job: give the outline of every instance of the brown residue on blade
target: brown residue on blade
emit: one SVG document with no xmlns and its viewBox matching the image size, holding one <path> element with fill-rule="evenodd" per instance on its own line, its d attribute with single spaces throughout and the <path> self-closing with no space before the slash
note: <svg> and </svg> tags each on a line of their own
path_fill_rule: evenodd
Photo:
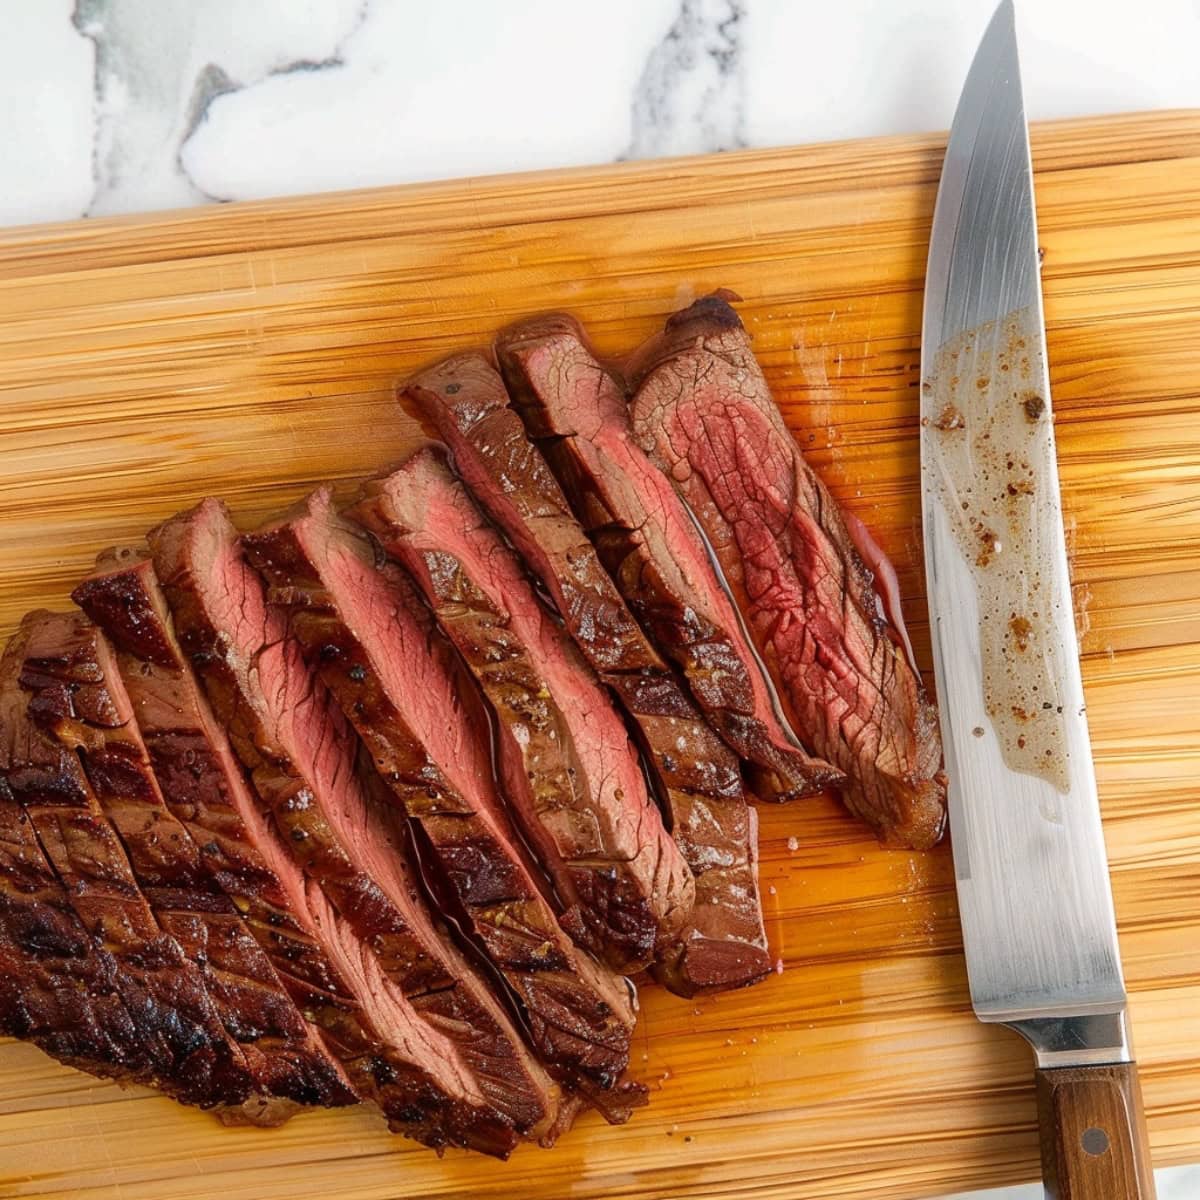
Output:
<svg viewBox="0 0 1200 1200">
<path fill-rule="evenodd" d="M 1035 333 L 1038 316 L 1032 309 L 964 333 L 941 349 L 927 395 L 928 410 L 942 415 L 924 423 L 938 487 L 953 533 L 974 577 L 981 625 L 984 702 L 1008 766 L 1042 777 L 1065 792 L 1068 774 L 1060 663 L 1061 647 L 1056 635 L 1055 546 L 1046 544 L 1040 532 L 1061 519 L 1051 486 L 1056 468 L 1044 394 L 1044 366 Z M 982 378 L 989 386 L 974 386 Z"/>
</svg>

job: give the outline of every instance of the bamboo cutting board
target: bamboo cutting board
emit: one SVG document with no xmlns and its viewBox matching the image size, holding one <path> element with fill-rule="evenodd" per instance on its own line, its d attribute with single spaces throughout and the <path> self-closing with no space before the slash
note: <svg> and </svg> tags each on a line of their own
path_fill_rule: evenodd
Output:
<svg viewBox="0 0 1200 1200">
<path fill-rule="evenodd" d="M 605 352 L 628 348 L 694 295 L 720 285 L 734 288 L 774 391 L 797 437 L 841 499 L 864 518 L 896 560 L 920 659 L 930 660 L 920 567 L 916 432 L 921 284 L 942 139 L 925 136 L 453 183 L 11 231 L 0 237 L 0 628 L 37 604 L 59 605 L 100 547 L 137 538 L 151 524 L 209 492 L 224 495 L 244 523 L 259 521 L 328 476 L 348 481 L 394 458 L 414 435 L 389 398 L 396 377 L 525 313 L 564 307 L 581 316 Z M 143 1090 L 123 1091 L 58 1066 L 27 1045 L 0 1044 L 0 1195 L 123 1200 L 450 1198 L 912 1198 L 1033 1177 L 1036 1161 L 1030 1057 L 1014 1036 L 972 1020 L 961 961 L 949 853 L 883 852 L 830 801 L 762 810 L 764 904 L 781 974 L 746 992 L 689 1003 L 647 987 L 633 1068 L 652 1087 L 652 1104 L 623 1129 L 587 1117 L 553 1152 L 523 1149 L 507 1165 L 453 1153 L 443 1160 L 390 1136 L 368 1111 L 304 1114 L 279 1131 L 232 1130 Z M 1200 113 L 1167 113 L 1041 126 L 1034 136 L 1054 396 L 1095 750 L 1155 1158 L 1160 1164 L 1200 1157 Z"/>
</svg>

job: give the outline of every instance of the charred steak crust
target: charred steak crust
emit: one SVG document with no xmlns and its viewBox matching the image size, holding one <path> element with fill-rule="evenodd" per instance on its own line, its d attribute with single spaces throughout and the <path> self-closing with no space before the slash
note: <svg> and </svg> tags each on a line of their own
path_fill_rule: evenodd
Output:
<svg viewBox="0 0 1200 1200">
<path fill-rule="evenodd" d="M 385 968 L 418 1011 L 456 1044 L 491 1102 L 512 1119 L 519 1131 L 543 1141 L 561 1128 L 562 1094 L 527 1048 L 488 984 L 455 947 L 447 929 L 436 926 L 419 895 L 415 879 L 405 878 L 404 887 L 414 895 L 404 915 L 391 908 L 385 953 L 376 945 Z M 324 490 L 275 523 L 241 539 L 248 559 L 269 581 L 269 601 L 289 616 L 291 629 L 316 662 L 342 656 L 331 652 L 337 645 L 337 617 L 321 579 L 321 558 L 338 540 L 328 532 L 329 522 L 337 523 Z M 382 782 L 369 765 L 363 777 L 382 787 Z"/>
<path fill-rule="evenodd" d="M 687 927 L 660 953 L 652 971 L 668 988 L 685 996 L 748 985 L 771 971 L 756 876 L 752 820 L 744 795 L 738 760 L 707 722 L 638 624 L 604 568 L 549 467 L 512 408 L 502 379 L 482 353 L 463 353 L 447 359 L 415 376 L 400 391 L 405 403 L 420 410 L 447 445 L 458 474 L 521 555 L 549 597 L 579 649 L 625 710 L 675 839 L 695 877 L 695 904 Z M 501 337 L 500 348 L 523 341 L 520 325 Z"/>
<path fill-rule="evenodd" d="M 169 1033 L 181 1027 L 179 1014 L 133 974 L 122 971 L 113 950 L 88 934 L 68 899 L 62 883 L 44 853 L 28 811 L 21 806 L 8 783 L 13 771 L 26 776 L 17 786 L 29 788 L 44 771 L 49 778 L 60 751 L 45 744 L 41 735 L 26 723 L 27 696 L 17 684 L 27 634 L 15 634 L 0 662 L 0 725 L 4 730 L 0 753 L 0 1033 L 29 1040 L 57 1060 L 103 1078 L 158 1087 L 186 1103 L 219 1103 L 221 1099 L 195 1093 L 191 1056 L 199 1054 L 203 1071 L 206 1048 L 200 1039 L 182 1044 Z"/>
<path fill-rule="evenodd" d="M 461 924 L 482 946 L 518 998 L 533 1046 L 560 1082 L 583 1090 L 611 1118 L 623 1118 L 639 1095 L 622 1084 L 635 1016 L 623 982 L 580 954 L 560 930 L 495 793 L 481 701 L 405 575 L 396 564 L 380 558 L 361 531 L 328 512 L 322 518 L 324 556 L 309 600 L 275 591 L 278 602 L 294 602 L 293 627 L 368 748 L 381 775 L 419 835 L 434 885 L 440 880 Z"/>
<path fill-rule="evenodd" d="M 674 484 L 698 518 L 747 616 L 751 633 L 801 736 L 847 775 L 844 801 L 888 842 L 922 848 L 937 842 L 945 820 L 945 790 L 935 709 L 927 701 L 900 628 L 892 624 L 837 503 L 805 461 L 773 401 L 740 320 L 723 295 L 707 296 L 668 320 L 664 333 L 641 353 L 632 417 L 636 440 Z"/>
<path fill-rule="evenodd" d="M 665 828 L 631 749 L 624 722 L 569 638 L 540 603 L 519 560 L 484 517 L 440 455 L 428 449 L 413 456 L 383 484 L 392 521 L 387 546 L 407 566 L 443 628 L 482 687 L 496 714 L 500 767 L 506 795 L 555 884 L 563 910 L 559 920 L 577 941 L 620 970 L 647 966 L 657 950 L 671 945 L 690 915 L 695 893 L 693 876 Z"/>
<path fill-rule="evenodd" d="M 121 976 L 114 955 L 92 941 L 69 905 L 65 892 L 43 853 L 30 820 L 10 794 L 4 776 L 0 775 L 0 1034 L 29 1040 L 57 1060 L 103 1078 L 165 1087 L 170 1094 L 174 1065 L 154 1030 L 161 1018 L 151 999 L 134 981 Z M 156 1022 L 141 1022 L 149 1005 Z"/>
<path fill-rule="evenodd" d="M 207 866 L 199 847 L 168 809 L 162 797 L 111 650 L 99 630 L 80 615 L 64 614 L 57 622 L 46 622 L 32 639 L 21 682 L 34 681 L 38 689 L 34 703 L 46 714 L 54 703 L 53 727 L 61 741 L 78 744 L 86 776 L 130 863 L 136 881 L 160 925 L 201 969 L 206 989 L 231 1040 L 239 1047 L 259 1093 L 305 1104 L 315 1095 L 306 1061 L 295 1053 L 307 1040 L 305 1024 L 240 915 Z M 277 1120 L 285 1110 L 277 1105 L 263 1109 Z"/>
<path fill-rule="evenodd" d="M 17 867 L 50 903 L 46 908 L 14 894 L 15 876 L 6 876 L 6 924 L 18 935 L 16 943 L 46 982 L 55 981 L 57 1012 L 41 1009 L 42 1020 L 66 1019 L 63 1027 L 46 1029 L 53 1045 L 74 1048 L 69 1057 L 77 1066 L 116 1078 L 156 1084 L 173 1097 L 203 1108 L 236 1107 L 251 1099 L 256 1089 L 239 1047 L 228 1037 L 205 986 L 202 973 L 158 922 L 135 880 L 121 843 L 100 808 L 63 720 L 103 714 L 103 700 L 86 688 L 75 703 L 57 677 L 57 664 L 43 656 L 68 616 L 41 611 L 27 614 L 5 658 L 3 743 L 0 747 L 0 777 Z M 22 988 L 7 1009 L 36 1025 L 36 993 Z M 87 995 L 69 996 L 62 986 L 85 979 L 99 986 L 95 1005 Z M 51 870 L 78 924 L 73 929 L 52 890 Z"/>
<path fill-rule="evenodd" d="M 452 1042 L 422 1020 L 382 968 L 381 961 L 359 931 L 370 924 L 376 897 L 358 876 L 340 881 L 327 874 L 324 848 L 306 859 L 307 842 L 337 805 L 365 806 L 356 780 L 356 740 L 298 654 L 298 645 L 266 605 L 262 583 L 244 558 L 223 504 L 209 499 L 149 533 L 156 570 L 170 605 L 179 642 L 203 681 L 216 715 L 225 722 L 234 748 L 290 848 L 316 876 L 304 893 L 316 930 L 344 988 L 321 1026 L 333 1038 L 355 1088 L 378 1103 L 394 1128 L 430 1146 L 460 1145 L 505 1158 L 519 1139 L 512 1122 L 488 1103 Z"/>
<path fill-rule="evenodd" d="M 746 764 L 755 789 L 767 799 L 792 799 L 840 782 L 841 772 L 802 749 L 778 711 L 773 694 L 733 603 L 724 590 L 698 530 L 670 484 L 633 442 L 622 389 L 589 352 L 578 325 L 568 317 L 553 316 L 528 323 L 502 337 L 497 349 L 513 401 L 532 437 L 540 444 L 602 560 L 641 626 L 681 671 L 710 722 Z"/>
<path fill-rule="evenodd" d="M 244 921 L 243 935 L 231 940 L 250 963 L 241 973 L 210 950 L 207 958 L 224 979 L 243 977 L 249 1003 L 257 1002 L 262 1010 L 249 1020 L 240 1042 L 258 1041 L 278 1072 L 269 1089 L 303 1104 L 333 1106 L 356 1103 L 357 1097 L 342 1069 L 298 1007 L 311 1001 L 310 987 L 296 984 L 297 965 L 314 953 L 299 930 L 282 887 L 258 849 L 229 792 L 245 787 L 223 739 L 175 640 L 162 594 L 150 560 L 131 552 L 102 555 L 98 570 L 74 590 L 71 597 L 103 630 L 116 649 L 116 662 L 153 774 L 141 795 L 161 797 L 171 814 L 187 830 L 189 870 L 201 867 Z M 140 767 L 142 756 L 134 742 L 129 747 L 130 769 Z M 159 819 L 157 838 L 161 845 L 167 823 Z M 168 826 L 165 835 L 173 845 L 181 841 Z"/>
</svg>

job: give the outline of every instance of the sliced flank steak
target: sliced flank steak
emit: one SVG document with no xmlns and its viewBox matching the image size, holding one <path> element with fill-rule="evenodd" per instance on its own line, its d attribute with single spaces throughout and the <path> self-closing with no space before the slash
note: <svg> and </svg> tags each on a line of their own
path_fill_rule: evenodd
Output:
<svg viewBox="0 0 1200 1200">
<path fill-rule="evenodd" d="M 82 584 L 75 595 L 105 625 L 129 659 L 133 674 L 146 682 L 135 700 L 139 722 L 167 805 L 188 828 L 303 1014 L 320 1029 L 327 1045 L 342 1045 L 342 1027 L 350 1028 L 355 1002 L 324 947 L 317 919 L 325 909 L 321 902 L 315 915 L 310 911 L 306 881 L 272 824 L 265 818 L 245 779 L 241 767 L 179 645 L 152 562 L 132 560 L 129 573 L 115 565 Z M 329 1082 L 330 1103 L 352 1102 L 356 1095 L 343 1070 L 335 1066 Z"/>
<path fill-rule="evenodd" d="M 636 440 L 672 481 L 698 519 L 748 619 L 749 628 L 800 736 L 849 777 L 843 793 L 847 806 L 889 842 L 923 849 L 939 840 L 945 820 L 945 787 L 935 709 L 927 700 L 908 648 L 893 588 L 882 597 L 864 557 L 883 557 L 864 543 L 800 453 L 772 399 L 739 317 L 718 293 L 669 318 L 664 333 L 639 354 L 638 385 L 631 412 Z"/>
<path fill-rule="evenodd" d="M 499 352 L 511 396 L 530 433 L 541 446 L 582 523 L 631 610 L 658 647 L 678 666 L 709 720 L 746 764 L 753 788 L 766 799 L 785 800 L 809 794 L 841 781 L 841 772 L 806 752 L 788 727 L 738 613 L 717 572 L 700 531 L 668 481 L 633 442 L 623 392 L 587 348 L 578 325 L 568 317 L 550 316 L 526 323 L 502 336 Z"/>
<path fill-rule="evenodd" d="M 399 566 L 382 558 L 360 528 L 333 513 L 326 494 L 318 493 L 291 526 L 294 557 L 288 564 L 288 585 L 272 589 L 273 600 L 290 608 L 292 628 L 363 739 L 395 800 L 415 828 L 428 880 L 468 934 L 481 945 L 519 1001 L 532 1044 L 556 1079 L 582 1090 L 611 1118 L 623 1119 L 639 1094 L 622 1082 L 635 1015 L 623 980 L 579 952 L 560 929 L 536 880 L 537 873 L 512 828 L 495 789 L 482 700 Z"/>
<path fill-rule="evenodd" d="M 245 560 L 223 504 L 210 500 L 154 529 L 149 536 L 157 572 L 170 605 L 179 642 L 204 683 L 216 716 L 225 723 L 233 746 L 292 853 L 308 875 L 307 900 L 326 949 L 358 1005 L 346 1067 L 358 1091 L 376 1100 L 394 1127 L 431 1146 L 461 1145 L 506 1157 L 519 1139 L 512 1121 L 489 1104 L 457 1045 L 418 1013 L 383 965 L 393 950 L 400 904 L 416 905 L 417 896 L 401 896 L 403 835 L 385 811 L 372 805 L 358 776 L 358 742 L 320 682 L 310 673 L 280 614 L 267 607 L 262 581 Z"/>
<path fill-rule="evenodd" d="M 81 614 L 60 614 L 46 618 L 30 638 L 21 682 L 34 690 L 30 708 L 64 744 L 76 746 L 93 793 L 128 858 L 135 879 L 163 931 L 176 940 L 190 960 L 200 966 L 208 993 L 232 1041 L 237 1045 L 260 1094 L 301 1105 L 315 1096 L 308 1057 L 310 1033 L 260 946 L 207 865 L 200 847 L 165 805 L 111 647 L 98 628 Z M 272 1103 L 268 1111 L 278 1120 L 286 1119 L 288 1104 Z"/>
<path fill-rule="evenodd" d="M 424 1018 L 454 1041 L 488 1097 L 522 1134 L 548 1143 L 564 1128 L 576 1106 L 568 1102 L 527 1047 L 487 981 L 456 947 L 448 930 L 433 918 L 410 860 L 414 853 L 404 820 L 368 760 L 358 776 L 369 790 L 351 812 L 345 802 L 329 813 L 324 827 L 314 827 L 310 815 L 304 819 L 303 853 L 320 859 L 319 873 L 336 889 L 354 888 L 344 900 L 348 911 L 364 911 L 364 937 L 373 928 L 372 943 L 385 969 Z M 309 500 L 290 515 L 240 540 L 245 557 L 268 581 L 265 627 L 292 639 L 303 650 L 311 620 L 313 567 L 306 553 L 306 519 L 316 501 Z M 335 707 L 329 719 L 344 720 Z M 336 697 L 324 692 L 331 707 Z"/>
<path fill-rule="evenodd" d="M 69 616 L 41 611 L 28 614 L 6 652 L 0 684 L 4 720 L 0 752 L 0 793 L 18 875 L 6 876 L 6 923 L 13 945 L 45 985 L 54 988 L 53 1007 L 45 994 L 27 993 L 21 978 L 19 994 L 6 997 L 7 1021 L 41 1026 L 49 1048 L 67 1051 L 64 1059 L 102 1076 L 155 1085 L 182 1102 L 205 1108 L 258 1110 L 263 1104 L 240 1048 L 228 1035 L 206 987 L 202 971 L 162 927 L 137 884 L 124 849 L 92 790 L 63 712 L 62 685 L 54 678 L 56 649 L 49 644 Z M 80 720 L 96 715 L 96 695 L 85 689 L 71 700 Z M 36 884 L 45 904 L 14 889 L 17 878 Z M 68 993 L 84 981 L 97 987 L 96 996 Z M 66 901 L 77 923 L 67 920 Z"/>
<path fill-rule="evenodd" d="M 424 449 L 378 485 L 387 525 L 375 528 L 386 548 L 408 568 L 443 628 L 484 690 L 497 716 L 498 756 L 503 787 L 529 840 L 552 877 L 563 907 L 560 920 L 573 938 L 617 969 L 632 970 L 648 965 L 657 950 L 666 951 L 689 918 L 694 902 L 694 880 L 648 791 L 624 723 L 599 681 L 539 600 L 520 563 L 437 452 Z"/>
<path fill-rule="evenodd" d="M 231 902 L 244 926 L 235 943 L 255 966 L 245 985 L 264 1008 L 259 1018 L 247 1022 L 242 1044 L 250 1037 L 271 1050 L 291 1099 L 308 1105 L 337 1106 L 356 1103 L 357 1097 L 341 1066 L 300 1011 L 311 1004 L 311 987 L 298 981 L 314 951 L 298 929 L 283 889 L 256 846 L 254 832 L 239 813 L 253 807 L 240 771 L 177 644 L 151 561 L 134 551 L 111 551 L 100 557 L 97 571 L 74 590 L 72 597 L 106 634 L 114 649 L 116 665 L 153 774 L 139 791 L 146 802 L 160 796 L 173 818 L 186 829 L 187 859 L 191 871 L 200 866 Z M 157 837 L 147 848 L 186 842 L 159 813 L 145 811 L 146 829 Z M 121 729 L 127 745 L 126 773 L 140 769 L 143 759 L 131 721 Z M 308 973 L 321 980 L 323 972 L 310 966 Z M 148 842 L 135 831 L 132 845 Z M 209 961 L 225 971 L 210 951 Z"/>
<path fill-rule="evenodd" d="M 654 966 L 654 973 L 668 988 L 685 995 L 745 986 L 771 970 L 756 877 L 753 814 L 746 804 L 737 757 L 714 732 L 638 624 L 604 568 L 549 467 L 512 407 L 502 379 L 483 354 L 464 352 L 414 376 L 401 390 L 406 403 L 422 412 L 448 447 L 457 473 L 521 555 L 556 608 L 581 653 L 623 706 L 674 837 L 695 877 L 695 902 L 688 924 Z"/>
</svg>

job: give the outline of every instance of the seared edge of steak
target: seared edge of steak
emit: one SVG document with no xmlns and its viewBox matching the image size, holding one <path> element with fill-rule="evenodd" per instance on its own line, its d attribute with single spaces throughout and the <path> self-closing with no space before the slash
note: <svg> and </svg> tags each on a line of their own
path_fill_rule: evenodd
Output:
<svg viewBox="0 0 1200 1200">
<path fill-rule="evenodd" d="M 260 854 L 230 792 L 246 789 L 239 770 L 178 646 L 151 561 L 132 551 L 102 554 L 97 571 L 75 588 L 71 598 L 104 630 L 116 650 L 116 665 L 133 714 L 120 711 L 122 727 L 107 732 L 118 767 L 107 775 L 123 789 L 133 826 L 125 837 L 128 848 L 140 847 L 148 864 L 140 878 L 143 888 L 159 871 L 155 860 L 165 845 L 183 856 L 190 890 L 201 889 L 201 874 L 230 900 L 229 912 L 239 916 L 240 932 L 226 931 L 230 946 L 246 957 L 245 983 L 234 983 L 231 1004 L 245 991 L 247 1004 L 261 1006 L 257 1016 L 251 1007 L 240 1043 L 258 1042 L 278 1073 L 269 1090 L 304 1104 L 332 1106 L 355 1103 L 358 1098 L 340 1066 L 301 1012 L 287 978 L 296 973 L 296 953 L 277 954 L 281 944 L 293 950 L 283 930 L 296 931 L 285 893 Z M 143 808 L 161 801 L 186 832 L 183 836 L 151 811 L 143 811 L 144 827 L 138 828 L 138 796 Z M 226 965 L 210 941 L 205 957 L 213 971 L 225 972 L 238 963 Z M 138 785 L 137 774 L 149 767 L 153 778 Z M 283 978 L 271 963 L 282 956 Z M 144 870 L 135 854 L 134 871 Z"/>
<path fill-rule="evenodd" d="M 671 831 L 696 879 L 695 904 L 687 927 L 661 954 L 652 971 L 670 989 L 684 995 L 743 986 L 762 978 L 771 969 L 756 878 L 752 817 L 745 800 L 737 758 L 711 728 L 636 621 L 598 557 L 543 456 L 512 409 L 502 379 L 483 354 L 463 352 L 419 373 L 400 390 L 404 401 L 422 411 L 450 450 L 454 467 L 536 576 L 586 659 L 622 705 L 633 724 L 645 764 L 670 823 Z"/>
<path fill-rule="evenodd" d="M 454 945 L 446 928 L 436 927 L 400 847 L 374 876 L 385 885 L 375 890 L 373 943 L 384 967 L 423 1017 L 457 1044 L 493 1105 L 510 1117 L 521 1132 L 543 1140 L 556 1129 L 563 1096 L 528 1049 L 485 982 Z M 339 551 L 338 520 L 330 508 L 328 493 L 323 489 L 284 517 L 241 539 L 247 558 L 269 581 L 268 600 L 286 616 L 290 630 L 315 664 L 340 655 L 336 640 L 337 612 L 322 581 L 322 562 Z M 371 840 L 406 839 L 403 818 L 391 804 L 386 810 L 372 805 L 366 824 Z M 354 866 L 337 846 L 324 844 L 321 851 L 329 874 L 351 878 Z M 328 833 L 305 824 L 304 848 L 311 855 L 314 843 L 328 843 Z M 379 779 L 368 762 L 363 779 Z"/>
<path fill-rule="evenodd" d="M 804 459 L 771 396 L 740 319 L 722 294 L 703 298 L 668 320 L 663 334 L 639 353 L 639 380 L 632 415 L 635 437 L 675 486 L 699 520 L 744 611 L 757 646 L 802 737 L 847 774 L 844 802 L 889 842 L 923 848 L 937 842 L 945 822 L 945 788 L 935 710 L 923 693 L 894 604 L 891 618 L 838 504 Z"/>
<path fill-rule="evenodd" d="M 669 945 L 691 913 L 695 890 L 692 875 L 651 800 L 621 717 L 571 641 L 541 605 L 518 560 L 434 450 L 420 451 L 379 485 L 390 512 L 387 548 L 409 568 L 444 630 L 479 681 L 496 714 L 500 765 L 506 795 L 555 882 L 563 910 L 559 920 L 576 940 L 620 970 L 648 965 L 657 948 Z"/>
<path fill-rule="evenodd" d="M 511 409 L 503 378 L 481 352 L 466 352 L 449 357 L 411 377 L 397 392 L 406 407 L 415 408 L 431 423 L 449 451 L 454 468 L 479 503 L 513 543 L 547 591 L 590 664 L 601 675 L 666 675 L 669 669 L 643 633 L 600 562 L 543 455 L 528 436 L 519 416 Z"/>
<path fill-rule="evenodd" d="M 232 744 L 291 851 L 302 845 L 308 833 L 296 815 L 353 800 L 357 740 L 329 703 L 324 688 L 306 670 L 295 643 L 267 609 L 261 581 L 244 558 L 224 505 L 211 499 L 159 526 L 148 535 L 158 575 L 169 603 L 180 644 L 202 680 L 216 715 L 225 723 Z M 341 1055 L 357 1090 L 378 1102 L 393 1127 L 430 1146 L 459 1145 L 506 1157 L 518 1139 L 512 1123 L 488 1105 L 454 1045 L 419 1017 L 399 988 L 384 972 L 378 956 L 327 898 L 320 882 L 308 879 L 303 896 L 315 930 L 353 1004 L 338 1006 L 347 1019 L 336 1031 L 345 1038 Z M 318 803 L 316 788 L 326 790 Z"/>
<path fill-rule="evenodd" d="M 8 822 L 21 875 L 6 878 L 8 921 L 17 923 L 27 964 L 36 967 L 35 981 L 55 980 L 58 1012 L 41 1011 L 42 1019 L 61 1017 L 79 1024 L 48 1031 L 75 1048 L 70 1060 L 90 1071 L 159 1086 L 175 1098 L 205 1108 L 242 1105 L 255 1091 L 243 1054 L 223 1028 L 198 967 L 187 958 L 176 940 L 162 930 L 135 880 L 121 843 L 100 808 L 73 744 L 53 732 L 62 703 L 59 686 L 51 681 L 43 689 L 40 656 L 47 635 L 54 636 L 64 615 L 38 611 L 27 614 L 5 657 L 0 762 L 4 804 L 11 805 Z M 13 981 L 15 1010 L 28 1015 L 41 998 L 22 976 Z M 97 996 L 68 996 L 67 988 L 85 980 L 98 986 Z M 51 871 L 78 925 L 73 928 L 52 890 Z M 39 902 L 29 903 L 23 887 L 36 886 Z"/>
<path fill-rule="evenodd" d="M 634 443 L 621 388 L 591 354 L 576 323 L 566 316 L 551 316 L 525 323 L 500 337 L 498 352 L 512 399 L 532 436 L 538 441 L 622 596 L 656 645 L 679 667 L 707 718 L 747 766 L 755 789 L 767 799 L 783 800 L 810 794 L 841 780 L 841 772 L 805 751 L 783 719 L 769 683 L 696 525 L 669 482 Z"/>
</svg>

